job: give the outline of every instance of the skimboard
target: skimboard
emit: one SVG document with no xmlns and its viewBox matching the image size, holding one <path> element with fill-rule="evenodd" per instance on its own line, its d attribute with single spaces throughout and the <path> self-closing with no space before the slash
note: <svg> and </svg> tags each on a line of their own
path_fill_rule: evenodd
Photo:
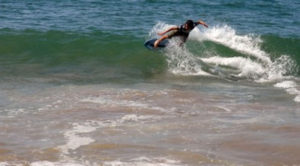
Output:
<svg viewBox="0 0 300 166">
<path fill-rule="evenodd" d="M 154 48 L 154 44 L 157 39 L 155 38 L 150 40 L 149 40 L 144 43 L 144 46 L 149 49 L 152 50 L 159 48 L 163 48 L 167 46 L 169 42 L 167 39 L 164 40 L 160 42 L 157 48 Z"/>
</svg>

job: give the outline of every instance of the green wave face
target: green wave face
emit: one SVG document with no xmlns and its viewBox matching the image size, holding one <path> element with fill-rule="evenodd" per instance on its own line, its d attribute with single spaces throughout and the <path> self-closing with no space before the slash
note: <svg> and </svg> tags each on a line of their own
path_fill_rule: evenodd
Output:
<svg viewBox="0 0 300 166">
<path fill-rule="evenodd" d="M 122 74 L 139 77 L 146 77 L 154 71 L 159 73 L 159 72 L 163 71 L 166 65 L 162 57 L 153 52 L 146 50 L 143 45 L 144 40 L 131 36 L 125 36 L 115 35 L 99 32 L 80 34 L 70 33 L 58 31 L 52 31 L 42 32 L 30 30 L 22 31 L 13 31 L 5 29 L 0 33 L 0 65 L 2 75 L 12 75 L 10 74 L 22 75 L 49 74 L 63 72 L 61 73 L 70 72 L 79 74 L 83 72 L 85 73 L 106 74 L 108 72 L 112 74 Z"/>
<path fill-rule="evenodd" d="M 300 64 L 300 39 L 298 38 L 284 38 L 273 35 L 263 35 L 262 38 L 264 42 L 262 46 L 263 50 L 264 49 L 271 54 L 273 58 L 283 54 L 288 55 L 293 59 L 295 60 L 297 65 L 299 66 Z"/>
</svg>

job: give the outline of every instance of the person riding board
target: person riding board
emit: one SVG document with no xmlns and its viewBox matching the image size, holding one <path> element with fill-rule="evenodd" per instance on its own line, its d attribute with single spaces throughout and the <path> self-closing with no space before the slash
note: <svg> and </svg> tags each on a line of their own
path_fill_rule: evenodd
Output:
<svg viewBox="0 0 300 166">
<path fill-rule="evenodd" d="M 189 34 L 194 28 L 195 27 L 200 24 L 207 28 L 208 28 L 208 25 L 204 22 L 201 20 L 195 22 L 191 20 L 187 20 L 184 24 L 180 26 L 172 27 L 165 31 L 157 34 L 163 37 L 156 40 L 154 44 L 154 47 L 157 48 L 160 42 L 167 38 L 169 39 L 173 37 L 180 37 L 180 38 L 182 42 L 181 44 L 185 42 L 186 42 L 187 38 L 188 38 Z M 173 31 L 172 32 L 166 35 L 163 35 L 169 32 L 171 31 Z"/>
</svg>

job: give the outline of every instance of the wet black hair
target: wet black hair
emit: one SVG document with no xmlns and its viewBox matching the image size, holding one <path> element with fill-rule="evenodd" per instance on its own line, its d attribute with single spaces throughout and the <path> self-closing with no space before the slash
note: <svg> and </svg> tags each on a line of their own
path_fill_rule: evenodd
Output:
<svg viewBox="0 0 300 166">
<path fill-rule="evenodd" d="M 194 21 L 190 20 L 188 20 L 184 23 L 187 24 L 189 28 L 193 29 L 194 27 Z"/>
</svg>

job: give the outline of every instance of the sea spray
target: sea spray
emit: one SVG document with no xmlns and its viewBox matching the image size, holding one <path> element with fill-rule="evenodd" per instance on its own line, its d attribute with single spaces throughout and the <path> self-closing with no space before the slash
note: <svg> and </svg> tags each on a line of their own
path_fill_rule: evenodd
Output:
<svg viewBox="0 0 300 166">
<path fill-rule="evenodd" d="M 237 76 L 245 76 L 252 79 L 256 82 L 275 82 L 275 87 L 283 88 L 290 94 L 295 95 L 294 101 L 299 102 L 300 91 L 297 88 L 295 81 L 289 80 L 291 86 L 287 87 L 278 85 L 278 82 L 286 80 L 292 78 L 291 74 L 297 69 L 297 65 L 291 57 L 286 55 L 282 55 L 272 61 L 270 57 L 270 54 L 261 49 L 260 45 L 263 41 L 259 37 L 255 37 L 252 35 L 237 35 L 234 29 L 233 29 L 228 26 L 223 27 L 214 27 L 210 30 L 205 31 L 203 35 L 209 40 L 220 43 L 230 48 L 246 54 L 252 57 L 256 57 L 258 60 L 253 60 L 248 58 L 240 57 L 237 60 L 236 57 L 232 58 L 227 58 L 215 57 L 206 59 L 203 61 L 221 65 L 225 65 L 238 68 L 242 72 Z M 196 31 L 196 34 L 199 35 L 199 31 Z"/>
<path fill-rule="evenodd" d="M 154 38 L 158 38 L 161 36 L 158 36 L 158 32 L 159 33 L 163 32 L 172 27 L 175 27 L 176 25 L 167 24 L 163 22 L 160 21 L 156 23 L 149 32 L 148 35 L 148 39 Z"/>
<path fill-rule="evenodd" d="M 195 36 L 196 40 L 200 41 L 205 40 L 210 40 L 214 42 L 219 43 L 237 51 L 241 52 L 249 56 L 256 58 L 261 61 L 264 65 L 268 65 L 272 62 L 268 54 L 262 50 L 261 51 L 260 45 L 262 41 L 260 38 L 252 34 L 246 35 L 238 35 L 234 29 L 227 25 L 223 25 L 225 26 L 214 26 L 206 30 L 202 33 L 198 30 L 199 31 L 195 30 Z"/>
<path fill-rule="evenodd" d="M 241 72 L 239 74 L 234 76 L 245 77 L 249 79 L 253 79 L 256 82 L 275 82 L 275 87 L 279 87 L 285 89 L 289 94 L 296 95 L 293 101 L 299 102 L 300 91 L 299 91 L 296 83 L 293 79 L 293 73 L 297 73 L 297 65 L 295 61 L 290 57 L 292 56 L 282 55 L 277 58 L 271 59 L 272 55 L 263 50 L 260 46 L 263 42 L 261 38 L 252 34 L 248 35 L 241 35 L 237 34 L 235 30 L 227 25 L 223 26 L 215 26 L 210 29 L 206 30 L 202 32 L 197 28 L 192 38 L 195 40 L 202 42 L 204 40 L 209 40 L 221 44 L 239 52 L 246 55 L 243 57 L 222 57 L 222 55 L 206 58 L 202 58 L 203 61 L 207 63 L 232 67 L 237 69 Z M 286 80 L 290 80 L 292 87 L 287 88 L 278 86 L 278 82 L 284 81 Z M 292 93 L 290 92 L 292 88 Z"/>
<path fill-rule="evenodd" d="M 180 41 L 173 40 L 170 45 L 167 49 L 165 53 L 169 67 L 168 69 L 171 73 L 181 75 L 212 75 L 206 71 L 205 70 L 207 65 L 203 63 L 201 59 L 199 59 L 186 49 L 185 46 L 179 46 L 180 42 Z"/>
<path fill-rule="evenodd" d="M 210 28 L 201 30 L 196 27 L 190 34 L 189 39 L 200 44 L 205 45 L 205 42 L 208 41 L 219 44 L 239 53 L 239 56 L 224 57 L 223 53 L 218 51 L 213 47 L 206 47 L 205 53 L 196 53 L 192 52 L 184 45 L 179 44 L 181 41 L 175 38 L 170 39 L 170 44 L 165 50 L 164 55 L 166 56 L 166 60 L 168 64 L 168 71 L 176 75 L 196 75 L 201 76 L 206 75 L 214 76 L 222 78 L 247 79 L 251 81 L 263 83 L 268 82 L 276 83 L 290 79 L 294 80 L 292 75 L 297 69 L 297 65 L 291 57 L 287 55 L 282 55 L 276 58 L 271 54 L 262 49 L 261 46 L 264 41 L 259 36 L 252 34 L 240 35 L 234 29 L 227 25 L 223 26 L 213 26 Z M 149 33 L 149 37 L 158 37 L 157 32 L 164 31 L 172 26 L 159 21 Z M 293 88 L 295 89 L 292 94 L 296 96 L 294 101 L 298 101 L 299 91 L 295 85 Z M 281 87 L 279 86 L 273 85 L 276 87 Z M 287 91 L 291 88 L 288 88 Z"/>
<path fill-rule="evenodd" d="M 252 79 L 258 78 L 265 73 L 265 68 L 260 64 L 255 62 L 248 58 L 238 57 L 228 57 L 228 58 L 217 56 L 213 56 L 215 57 L 203 58 L 202 59 L 205 63 L 212 64 L 219 66 L 225 66 L 229 67 L 234 68 L 237 74 L 234 76 L 248 78 L 254 78 Z M 233 74 L 235 73 L 230 73 Z"/>
</svg>

